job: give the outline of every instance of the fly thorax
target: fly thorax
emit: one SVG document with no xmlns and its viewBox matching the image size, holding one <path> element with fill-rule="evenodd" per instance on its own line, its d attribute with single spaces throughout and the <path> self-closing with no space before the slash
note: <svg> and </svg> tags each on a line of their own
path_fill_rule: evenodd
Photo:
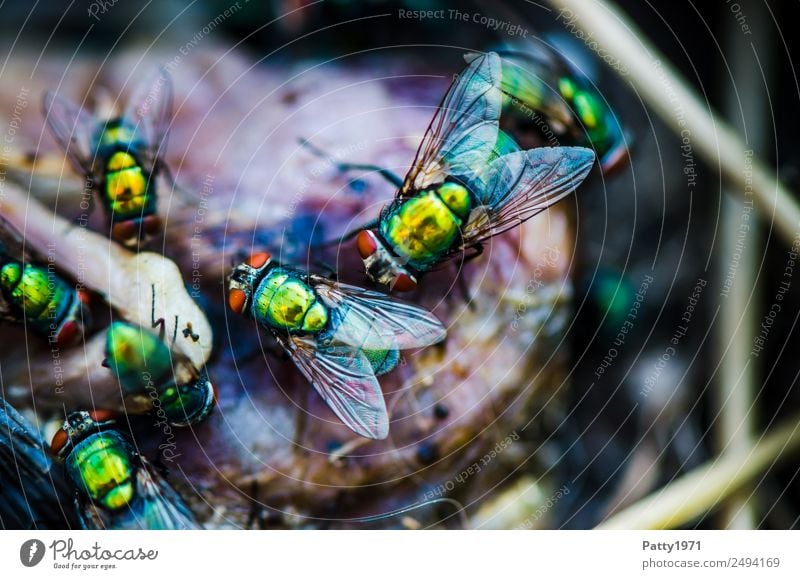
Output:
<svg viewBox="0 0 800 579">
<path fill-rule="evenodd" d="M 93 139 L 95 155 L 95 159 L 108 159 L 117 151 L 128 151 L 134 153 L 144 150 L 147 143 L 143 140 L 141 132 L 137 132 L 136 127 L 124 122 L 120 119 L 114 119 L 109 121 L 98 130 Z"/>
<path fill-rule="evenodd" d="M 392 243 L 397 254 L 406 257 L 412 265 L 423 266 L 434 262 L 451 247 L 458 237 L 461 220 L 434 190 L 423 193 L 405 202 L 388 217 L 382 231 L 386 239 Z"/>
<path fill-rule="evenodd" d="M 324 328 L 328 319 L 328 312 L 324 305 L 318 301 L 315 293 L 311 287 L 293 273 L 277 268 L 268 274 L 257 290 L 253 305 L 253 313 L 256 318 L 271 327 L 298 332 L 315 332 Z"/>
<path fill-rule="evenodd" d="M 135 129 L 127 124 L 122 122 L 118 118 L 105 124 L 101 130 L 97 138 L 97 146 L 99 151 L 111 148 L 129 148 L 136 145 L 138 140 Z"/>
</svg>

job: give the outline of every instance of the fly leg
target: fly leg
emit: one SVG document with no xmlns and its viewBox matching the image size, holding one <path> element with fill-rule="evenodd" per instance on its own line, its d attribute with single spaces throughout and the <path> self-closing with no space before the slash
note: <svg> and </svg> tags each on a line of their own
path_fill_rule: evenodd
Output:
<svg viewBox="0 0 800 579">
<path fill-rule="evenodd" d="M 324 271 L 326 277 L 334 281 L 338 281 L 338 273 L 334 266 L 326 261 L 319 258 L 315 258 L 309 261 L 316 267 Z M 303 270 L 307 269 L 307 264 L 287 262 L 281 264 L 286 267 L 291 267 Z"/>
<path fill-rule="evenodd" d="M 484 248 L 482 244 L 477 244 L 471 248 L 473 253 L 467 254 L 466 250 L 462 255 L 457 267 L 456 277 L 456 281 L 459 287 L 459 290 L 471 311 L 475 311 L 476 307 L 466 283 L 464 276 L 464 266 L 471 261 L 483 254 Z"/>
<path fill-rule="evenodd" d="M 312 144 L 307 139 L 299 139 L 300 145 L 306 148 L 313 154 L 325 160 L 335 167 L 342 173 L 346 173 L 350 171 L 359 171 L 376 172 L 398 189 L 403 185 L 403 179 L 388 169 L 372 164 L 363 164 L 344 162 L 338 161 L 335 157 Z"/>
<path fill-rule="evenodd" d="M 303 388 L 300 395 L 301 399 L 297 405 L 296 411 L 298 415 L 295 424 L 294 440 L 295 450 L 302 453 L 306 447 L 302 443 L 306 429 L 308 412 L 307 408 L 308 396 L 308 388 Z"/>
<path fill-rule="evenodd" d="M 375 219 L 358 228 L 350 231 L 342 236 L 334 239 L 310 246 L 311 249 L 316 249 L 340 245 L 349 241 L 356 237 L 362 230 L 373 229 L 377 229 L 380 223 L 379 219 Z"/>
<path fill-rule="evenodd" d="M 251 529 L 257 528 L 261 530 L 265 529 L 264 522 L 264 508 L 259 500 L 260 488 L 259 484 L 257 480 L 253 480 L 251 484 L 251 496 L 249 497 L 250 506 L 246 528 Z"/>
<path fill-rule="evenodd" d="M 234 351 L 233 354 L 237 365 L 244 365 L 248 364 L 255 359 L 261 354 L 266 353 L 281 361 L 289 361 L 290 357 L 288 353 L 280 344 L 277 340 L 269 339 L 265 342 L 259 341 L 258 346 L 250 349 L 240 354 Z"/>
</svg>

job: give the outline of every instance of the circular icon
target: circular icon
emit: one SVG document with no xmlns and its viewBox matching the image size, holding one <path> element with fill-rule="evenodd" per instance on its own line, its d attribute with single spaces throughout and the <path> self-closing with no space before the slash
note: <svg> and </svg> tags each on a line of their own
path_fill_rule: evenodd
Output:
<svg viewBox="0 0 800 579">
<path fill-rule="evenodd" d="M 27 567 L 33 567 L 40 563 L 45 554 L 45 546 L 43 542 L 37 539 L 32 539 L 24 542 L 20 549 L 20 559 L 23 565 Z"/>
</svg>

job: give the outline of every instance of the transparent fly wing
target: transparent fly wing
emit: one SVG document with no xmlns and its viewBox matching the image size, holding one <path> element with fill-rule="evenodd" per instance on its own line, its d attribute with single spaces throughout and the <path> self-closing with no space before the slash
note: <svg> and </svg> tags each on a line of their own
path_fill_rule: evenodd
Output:
<svg viewBox="0 0 800 579">
<path fill-rule="evenodd" d="M 470 218 L 462 230 L 463 248 L 473 245 L 516 226 L 551 206 L 572 192 L 586 177 L 594 164 L 595 156 L 592 150 L 580 147 L 561 147 L 557 148 L 539 148 L 527 151 L 521 151 L 500 157 L 494 161 L 480 179 L 472 182 L 470 186 L 481 205 L 471 213 Z"/>
<path fill-rule="evenodd" d="M 100 122 L 92 115 L 79 106 L 49 90 L 45 95 L 43 104 L 46 123 L 53 137 L 65 151 L 69 160 L 77 172 L 87 175 L 92 173 L 94 154 L 92 147 Z"/>
<path fill-rule="evenodd" d="M 329 307 L 333 318 L 330 331 L 332 338 L 338 342 L 369 350 L 393 350 L 424 347 L 439 342 L 445 338 L 446 330 L 438 319 L 431 313 L 420 307 L 397 300 L 385 294 L 335 282 L 318 276 L 311 276 L 310 280 L 321 299 Z"/>
<path fill-rule="evenodd" d="M 181 497 L 166 480 L 144 457 L 138 456 L 139 466 L 136 475 L 136 496 L 127 507 L 114 512 L 108 511 L 94 504 L 81 494 L 77 502 L 78 513 L 84 528 L 90 529 L 137 530 L 168 530 L 201 529 L 202 527 Z"/>
<path fill-rule="evenodd" d="M 501 65 L 499 57 L 493 52 L 474 59 L 453 83 L 445 96 L 429 126 L 419 148 L 414 162 L 398 194 L 400 198 L 411 196 L 433 184 L 441 182 L 448 175 L 457 176 L 470 175 L 484 165 L 491 156 L 496 139 L 502 103 L 502 94 L 499 89 L 501 81 Z"/>
<path fill-rule="evenodd" d="M 383 395 L 369 360 L 363 353 L 346 345 L 329 342 L 319 341 L 309 336 L 295 336 L 281 337 L 276 335 L 280 344 L 289 352 L 295 364 L 341 421 L 358 435 L 373 439 L 384 439 L 388 435 L 389 420 Z"/>
<path fill-rule="evenodd" d="M 163 68 L 159 68 L 156 72 L 150 75 L 137 85 L 129 99 L 123 117 L 127 123 L 134 127 L 141 140 L 147 144 L 148 162 L 153 167 L 157 158 L 164 156 L 167 144 L 167 137 L 172 113 L 173 91 L 172 81 L 167 71 Z"/>
<path fill-rule="evenodd" d="M 152 529 L 198 529 L 202 528 L 182 498 L 166 480 L 155 469 L 144 457 L 140 457 L 141 467 L 137 473 L 137 495 L 141 501 L 141 519 L 143 523 L 143 528 Z"/>
<path fill-rule="evenodd" d="M 501 130 L 497 130 L 497 136 L 489 162 L 493 161 L 497 158 L 520 151 L 520 149 L 518 145 L 510 135 Z M 476 171 L 476 175 L 480 175 L 480 170 Z"/>
</svg>

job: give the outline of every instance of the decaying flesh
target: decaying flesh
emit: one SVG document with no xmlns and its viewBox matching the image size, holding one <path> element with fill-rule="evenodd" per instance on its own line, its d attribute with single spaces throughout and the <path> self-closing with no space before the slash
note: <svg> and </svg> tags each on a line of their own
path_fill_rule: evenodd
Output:
<svg viewBox="0 0 800 579">
<path fill-rule="evenodd" d="M 232 262 L 255 250 L 269 250 L 282 261 L 315 268 L 318 257 L 336 267 L 342 281 L 364 285 L 363 271 L 352 244 L 326 252 L 308 251 L 307 239 L 329 239 L 372 219 L 395 191 L 373 173 L 352 186 L 330 163 L 309 154 L 296 141 L 306 137 L 343 160 L 378 163 L 403 175 L 451 75 L 445 68 L 440 79 L 405 77 L 402 83 L 370 65 L 283 68 L 268 64 L 255 68 L 240 54 L 198 50 L 171 71 L 176 86 L 175 113 L 166 160 L 188 197 L 184 202 L 159 202 L 168 233 L 138 257 L 101 236 L 54 219 L 19 189 L 3 203 L 4 211 L 11 205 L 32 243 L 56 242 L 58 263 L 75 277 L 79 249 L 92 265 L 85 281 L 127 319 L 149 326 L 152 285 L 156 285 L 156 317 L 165 317 L 170 336 L 174 315 L 191 324 L 200 342 L 177 338 L 185 354 L 200 362 L 209 361 L 208 370 L 219 391 L 219 407 L 205 423 L 174 435 L 175 461 L 166 465 L 205 526 L 362 527 L 357 518 L 379 515 L 435 499 L 452 498 L 475 509 L 517 465 L 536 472 L 537 424 L 565 386 L 563 331 L 568 327 L 573 235 L 566 202 L 487 244 L 485 254 L 465 267 L 465 280 L 474 305 L 466 306 L 452 265 L 427 277 L 424 289 L 405 297 L 432 309 L 449 329 L 445 345 L 406 355 L 397 371 L 381 379 L 392 421 L 389 439 L 378 442 L 358 439 L 332 415 L 291 363 L 277 356 L 268 336 L 249 321 L 228 316 L 224 307 L 224 278 Z M 95 358 L 99 334 L 61 360 L 71 380 L 61 399 L 53 403 L 52 354 L 28 338 L 31 359 L 18 355 L 16 373 L 8 369 L 14 353 L 3 352 L 3 376 L 29 392 L 28 367 L 32 370 L 37 409 L 87 402 L 88 385 L 80 378 L 88 371 L 94 391 L 105 368 L 85 367 L 80 358 Z M 413 526 L 407 517 L 426 524 L 454 514 L 453 504 L 435 503 L 406 514 L 369 523 L 374 526 Z M 120 87 L 138 59 L 121 56 L 101 79 L 109 86 Z M 23 151 L 37 144 L 44 122 L 32 114 L 16 146 Z M 52 205 L 52 176 L 39 174 L 33 181 L 33 194 Z M 42 155 L 53 167 L 57 147 L 43 136 Z M 31 91 L 41 95 L 50 79 L 42 72 Z M 64 165 L 64 193 L 75 190 L 74 179 Z M 67 83 L 73 96 L 86 94 L 91 87 Z M 388 62 L 389 70 L 409 72 L 401 63 Z M 78 71 L 95 63 L 75 65 L 75 79 L 87 78 Z M 149 64 L 171 60 L 166 55 L 152 55 Z M 461 55 L 453 53 L 452 68 L 461 67 Z M 203 309 L 185 301 L 198 295 Z M 65 200 L 58 211 L 76 210 Z M 153 430 L 138 435 L 158 438 Z"/>
</svg>

